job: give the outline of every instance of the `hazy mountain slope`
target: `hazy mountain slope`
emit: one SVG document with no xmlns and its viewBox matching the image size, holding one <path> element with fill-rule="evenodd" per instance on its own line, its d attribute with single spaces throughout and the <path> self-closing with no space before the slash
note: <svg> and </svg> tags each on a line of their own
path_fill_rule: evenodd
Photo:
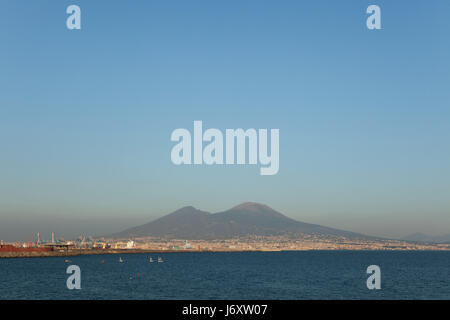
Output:
<svg viewBox="0 0 450 320">
<path fill-rule="evenodd" d="M 424 234 L 422 233 L 414 233 L 402 238 L 402 240 L 418 242 L 439 243 L 449 243 L 450 241 L 450 234 L 436 236 Z"/>
<path fill-rule="evenodd" d="M 351 238 L 372 238 L 359 234 L 335 229 L 313 224 L 305 223 L 289 218 L 265 205 L 256 203 L 244 203 L 225 211 L 213 214 L 196 209 L 193 207 L 184 207 L 172 213 L 146 224 L 125 230 L 121 232 L 111 235 L 111 237 L 118 238 L 137 237 L 148 236 L 185 239 L 215 239 L 230 238 L 238 236 L 255 235 L 267 236 L 276 235 L 315 234 L 334 236 L 343 236 Z"/>
</svg>

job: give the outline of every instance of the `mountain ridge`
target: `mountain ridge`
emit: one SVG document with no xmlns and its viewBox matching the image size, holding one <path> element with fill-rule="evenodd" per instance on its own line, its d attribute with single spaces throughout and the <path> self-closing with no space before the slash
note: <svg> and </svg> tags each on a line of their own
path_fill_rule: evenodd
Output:
<svg viewBox="0 0 450 320">
<path fill-rule="evenodd" d="M 200 210 L 192 206 L 185 206 L 173 212 L 142 225 L 133 227 L 105 237 L 119 238 L 142 237 L 148 236 L 175 239 L 200 240 L 223 239 L 253 235 L 262 236 L 293 236 L 302 234 L 352 238 L 353 239 L 374 239 L 374 237 L 352 232 L 299 221 L 292 219 L 264 204 L 253 202 L 244 202 L 227 210 L 215 213 Z"/>
<path fill-rule="evenodd" d="M 414 242 L 433 243 L 450 243 L 450 234 L 436 235 L 430 235 L 418 232 L 412 234 L 410 234 L 402 238 L 402 240 L 410 241 Z"/>
</svg>

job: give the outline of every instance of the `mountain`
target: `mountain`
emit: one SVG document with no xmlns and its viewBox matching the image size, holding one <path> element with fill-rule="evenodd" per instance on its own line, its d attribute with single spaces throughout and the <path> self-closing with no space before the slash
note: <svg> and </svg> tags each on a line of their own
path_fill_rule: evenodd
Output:
<svg viewBox="0 0 450 320">
<path fill-rule="evenodd" d="M 201 239 L 226 239 L 240 236 L 255 235 L 263 236 L 280 235 L 293 236 L 302 234 L 354 238 L 362 239 L 371 237 L 355 233 L 302 222 L 289 218 L 267 206 L 262 204 L 247 202 L 234 207 L 228 210 L 214 214 L 199 210 L 191 206 L 184 207 L 174 212 L 146 224 L 134 227 L 106 237 L 117 238 L 142 237 L 147 236 L 177 239 L 188 239 L 192 240 Z"/>
<path fill-rule="evenodd" d="M 421 233 L 414 233 L 409 235 L 401 239 L 403 240 L 417 242 L 438 243 L 450 243 L 450 234 L 441 235 L 437 236 L 429 235 Z"/>
</svg>

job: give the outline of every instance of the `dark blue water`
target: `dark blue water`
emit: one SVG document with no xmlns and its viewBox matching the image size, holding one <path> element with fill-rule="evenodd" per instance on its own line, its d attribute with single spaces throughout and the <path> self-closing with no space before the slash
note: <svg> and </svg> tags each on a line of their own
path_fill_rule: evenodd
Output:
<svg viewBox="0 0 450 320">
<path fill-rule="evenodd" d="M 7 299 L 450 299 L 450 252 L 396 252 L 358 251 L 308 251 L 304 252 L 205 253 L 168 253 L 156 255 L 142 254 L 134 254 L 122 255 L 123 263 L 118 263 L 119 255 L 103 255 L 71 257 L 72 263 L 64 263 L 65 257 L 46 258 L 0 259 L 0 299 Z M 81 290 L 68 290 L 66 286 L 66 267 L 71 264 L 77 264 L 81 269 Z M 381 267 L 381 290 L 368 290 L 366 286 L 366 267 L 374 264 Z M 163 263 L 148 263 L 151 255 L 155 260 L 159 255 L 164 259 Z"/>
</svg>

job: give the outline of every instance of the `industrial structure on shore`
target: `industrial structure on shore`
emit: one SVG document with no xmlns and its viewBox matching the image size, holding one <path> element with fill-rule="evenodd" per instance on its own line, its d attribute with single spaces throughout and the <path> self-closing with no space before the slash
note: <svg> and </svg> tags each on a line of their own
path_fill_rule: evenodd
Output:
<svg viewBox="0 0 450 320">
<path fill-rule="evenodd" d="M 41 252 L 64 251 L 68 251 L 68 250 L 76 247 L 75 243 L 70 241 L 66 242 L 62 241 L 56 241 L 54 232 L 51 233 L 51 241 L 47 242 L 41 242 L 40 234 L 39 231 L 36 235 L 36 241 L 34 242 L 28 241 L 24 243 L 12 243 L 6 244 L 1 241 L 0 244 L 0 252 Z"/>
</svg>

